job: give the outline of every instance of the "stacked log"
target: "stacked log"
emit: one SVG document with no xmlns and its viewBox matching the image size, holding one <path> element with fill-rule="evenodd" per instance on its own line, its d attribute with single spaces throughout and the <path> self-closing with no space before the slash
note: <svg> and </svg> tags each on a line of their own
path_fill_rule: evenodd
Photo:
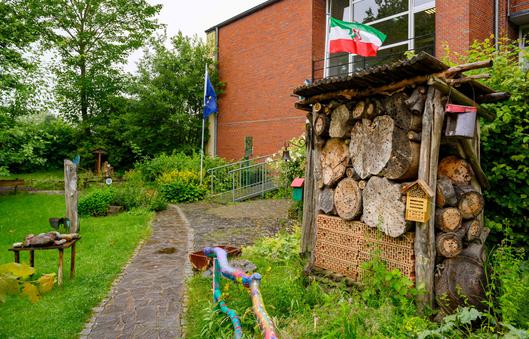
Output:
<svg viewBox="0 0 529 339">
<path fill-rule="evenodd" d="M 410 223 L 405 220 L 405 205 L 400 188 L 402 182 L 416 180 L 419 160 L 422 116 L 426 98 L 426 88 L 418 87 L 409 90 L 351 101 L 346 100 L 315 103 L 312 108 L 314 116 L 314 129 L 315 145 L 319 152 L 321 179 L 315 178 L 317 182 L 317 204 L 319 212 L 330 215 L 337 215 L 345 220 L 360 220 L 371 227 L 376 228 L 393 237 L 399 237 L 410 229 Z"/>
<path fill-rule="evenodd" d="M 442 257 L 449 258 L 459 255 L 468 244 L 478 238 L 482 228 L 479 217 L 484 207 L 484 201 L 481 193 L 469 184 L 473 181 L 473 173 L 471 167 L 465 160 L 455 156 L 449 156 L 442 159 L 439 164 L 438 175 L 436 204 L 437 206 L 435 214 L 436 218 L 436 226 L 439 231 L 436 238 L 437 251 Z"/>
</svg>

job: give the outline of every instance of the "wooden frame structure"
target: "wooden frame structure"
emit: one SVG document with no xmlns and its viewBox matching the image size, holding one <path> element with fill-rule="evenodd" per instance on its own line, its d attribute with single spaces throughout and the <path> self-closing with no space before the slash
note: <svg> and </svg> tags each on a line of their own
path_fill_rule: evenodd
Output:
<svg viewBox="0 0 529 339">
<path fill-rule="evenodd" d="M 321 247 L 318 242 L 318 222 L 337 215 L 345 221 L 339 234 L 349 240 L 349 245 L 357 240 L 351 222 L 362 223 L 398 240 L 403 236 L 414 236 L 414 275 L 416 287 L 423 292 L 417 297 L 420 308 L 435 307 L 435 296 L 446 292 L 447 284 L 461 283 L 434 276 L 437 264 L 468 265 L 468 260 L 482 261 L 483 243 L 488 233 L 483 227 L 481 190 L 490 186 L 480 165 L 479 122 L 472 139 L 450 138 L 444 137 L 445 104 L 448 100 L 453 103 L 476 107 L 478 117 L 491 121 L 495 119 L 495 113 L 480 105 L 481 102 L 494 102 L 510 98 L 508 93 L 497 93 L 492 89 L 476 81 L 488 75 L 466 76 L 462 72 L 493 66 L 490 60 L 452 67 L 446 65 L 426 53 L 421 53 L 411 59 L 373 68 L 344 77 L 329 78 L 295 89 L 294 94 L 301 97 L 295 107 L 307 111 L 306 139 L 307 143 L 307 157 L 305 177 L 303 227 L 301 250 L 309 259 L 308 271 L 323 269 L 316 263 Z M 411 225 L 404 221 L 403 199 L 392 187 L 402 187 L 417 179 L 433 193 L 432 204 L 428 221 Z M 457 303 L 457 296 L 449 296 L 449 306 L 438 305 L 448 314 Z M 353 260 L 363 260 L 353 252 L 363 250 L 344 246 L 343 251 L 351 251 Z M 479 295 L 479 287 L 469 286 L 468 294 Z M 475 270 L 480 281 L 483 268 Z M 345 275 L 335 269 L 329 269 L 339 276 Z"/>
</svg>

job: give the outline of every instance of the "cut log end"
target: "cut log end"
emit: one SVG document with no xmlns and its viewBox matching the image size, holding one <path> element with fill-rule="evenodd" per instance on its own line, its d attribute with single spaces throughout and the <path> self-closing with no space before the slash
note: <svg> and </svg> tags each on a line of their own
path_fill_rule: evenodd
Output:
<svg viewBox="0 0 529 339">
<path fill-rule="evenodd" d="M 470 164 L 463 159 L 455 156 L 449 156 L 444 158 L 439 162 L 438 171 L 438 176 L 445 176 L 449 178 L 455 185 L 469 185 L 471 182 L 473 174 Z"/>
<path fill-rule="evenodd" d="M 438 253 L 444 257 L 449 258 L 455 257 L 460 254 L 463 249 L 463 246 L 461 238 L 458 234 L 452 232 L 448 233 L 443 233 L 438 236 L 436 241 L 436 245 Z"/>
<path fill-rule="evenodd" d="M 349 178 L 345 178 L 339 182 L 335 190 L 334 195 L 334 202 L 337 214 L 343 219 L 348 220 L 352 220 L 360 214 L 362 210 L 362 197 L 360 188 L 358 187 L 358 183 L 353 179 Z"/>
<path fill-rule="evenodd" d="M 461 214 L 457 208 L 450 207 L 446 208 L 437 209 L 435 213 L 436 222 L 436 226 L 440 229 L 445 232 L 454 232 L 458 230 L 461 226 L 462 219 Z"/>
</svg>

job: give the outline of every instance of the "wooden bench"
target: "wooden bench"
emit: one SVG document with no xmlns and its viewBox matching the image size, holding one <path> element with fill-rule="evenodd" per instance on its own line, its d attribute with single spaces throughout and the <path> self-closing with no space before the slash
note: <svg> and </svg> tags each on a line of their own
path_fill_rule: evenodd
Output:
<svg viewBox="0 0 529 339">
<path fill-rule="evenodd" d="M 4 180 L 0 180 L 0 190 L 5 191 L 10 191 L 14 190 L 15 194 L 17 192 L 17 188 L 20 186 L 24 186 L 25 184 L 24 179 L 20 179 L 16 178 L 18 179 Z"/>
<path fill-rule="evenodd" d="M 58 271 L 57 278 L 58 286 L 62 285 L 63 279 L 63 263 L 64 249 L 71 248 L 70 280 L 74 277 L 75 273 L 75 258 L 76 254 L 75 245 L 79 239 L 74 239 L 61 245 L 40 246 L 18 247 L 13 247 L 7 250 L 14 252 L 15 262 L 20 264 L 20 252 L 25 251 L 29 251 L 29 256 L 30 266 L 34 268 L 34 261 L 35 251 L 44 250 L 52 250 L 57 249 L 59 253 Z"/>
</svg>

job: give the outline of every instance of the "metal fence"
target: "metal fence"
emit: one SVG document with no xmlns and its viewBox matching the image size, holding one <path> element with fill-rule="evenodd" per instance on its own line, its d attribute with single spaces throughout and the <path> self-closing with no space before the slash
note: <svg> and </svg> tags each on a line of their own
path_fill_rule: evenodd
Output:
<svg viewBox="0 0 529 339">
<path fill-rule="evenodd" d="M 264 194 L 266 192 L 277 189 L 278 175 L 276 168 L 279 160 L 272 160 L 271 156 L 256 157 L 258 158 L 249 159 L 209 169 L 207 172 L 210 179 L 210 197 L 215 200 L 222 201 L 240 201 Z"/>
</svg>

